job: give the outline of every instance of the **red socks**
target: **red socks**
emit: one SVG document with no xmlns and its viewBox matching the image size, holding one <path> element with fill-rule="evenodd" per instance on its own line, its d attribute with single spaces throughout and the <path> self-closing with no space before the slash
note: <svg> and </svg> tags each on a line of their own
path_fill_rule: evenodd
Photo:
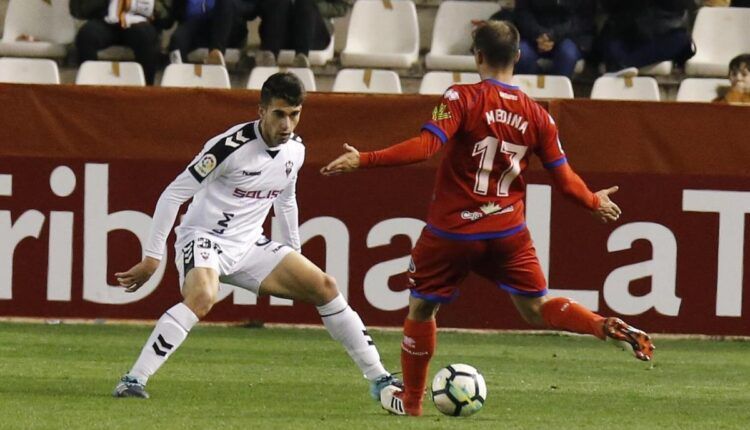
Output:
<svg viewBox="0 0 750 430">
<path fill-rule="evenodd" d="M 562 297 L 555 297 L 547 301 L 542 305 L 541 314 L 545 322 L 550 328 L 584 334 L 591 334 L 601 339 L 605 339 L 603 324 L 604 317 L 594 313 L 585 307 L 570 299 Z"/>
<path fill-rule="evenodd" d="M 412 320 L 407 318 L 404 323 L 404 336 L 401 346 L 401 360 L 404 382 L 404 403 L 408 414 L 418 416 L 422 414 L 422 401 L 427 381 L 429 363 L 435 349 L 436 339 L 436 324 L 435 319 L 423 322 Z"/>
</svg>

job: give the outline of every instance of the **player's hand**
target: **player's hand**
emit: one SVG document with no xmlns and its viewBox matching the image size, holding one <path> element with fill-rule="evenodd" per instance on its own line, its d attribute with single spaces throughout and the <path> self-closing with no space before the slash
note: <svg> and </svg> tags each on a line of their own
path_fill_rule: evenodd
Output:
<svg viewBox="0 0 750 430">
<path fill-rule="evenodd" d="M 125 291 L 131 293 L 137 291 L 141 286 L 147 282 L 159 266 L 160 260 L 150 257 L 144 257 L 143 260 L 125 272 L 119 272 L 114 274 L 117 279 L 119 286 L 125 288 Z"/>
<path fill-rule="evenodd" d="M 609 196 L 619 190 L 619 186 L 614 186 L 607 189 L 600 190 L 595 193 L 599 200 L 599 207 L 592 212 L 593 216 L 603 223 L 613 222 L 618 220 L 622 212 L 618 205 L 611 200 Z"/>
<path fill-rule="evenodd" d="M 346 143 L 342 146 L 346 152 L 331 162 L 320 170 L 320 173 L 327 176 L 350 172 L 355 170 L 359 167 L 360 161 L 360 154 L 358 150 L 352 146 Z"/>
<path fill-rule="evenodd" d="M 548 52 L 552 50 L 554 46 L 554 42 L 548 34 L 544 33 L 537 37 L 536 41 L 537 43 L 537 47 L 540 52 L 544 53 Z"/>
</svg>

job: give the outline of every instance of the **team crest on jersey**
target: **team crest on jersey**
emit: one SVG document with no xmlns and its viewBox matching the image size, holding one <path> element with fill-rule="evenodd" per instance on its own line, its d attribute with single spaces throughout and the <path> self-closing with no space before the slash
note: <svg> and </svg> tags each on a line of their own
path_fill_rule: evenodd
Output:
<svg viewBox="0 0 750 430">
<path fill-rule="evenodd" d="M 456 90 L 452 89 L 448 89 L 444 94 L 444 98 L 450 101 L 454 101 L 458 100 L 460 96 L 458 92 Z"/>
<path fill-rule="evenodd" d="M 448 105 L 442 103 L 434 108 L 432 114 L 432 121 L 439 121 L 449 119 L 451 118 L 451 113 L 448 109 Z"/>
<path fill-rule="evenodd" d="M 209 153 L 204 155 L 193 167 L 194 171 L 199 175 L 204 178 L 209 175 L 217 165 L 217 160 L 214 155 Z"/>
<path fill-rule="evenodd" d="M 291 161 L 287 161 L 285 167 L 286 176 L 288 177 L 290 174 L 292 170 L 294 163 Z"/>
</svg>

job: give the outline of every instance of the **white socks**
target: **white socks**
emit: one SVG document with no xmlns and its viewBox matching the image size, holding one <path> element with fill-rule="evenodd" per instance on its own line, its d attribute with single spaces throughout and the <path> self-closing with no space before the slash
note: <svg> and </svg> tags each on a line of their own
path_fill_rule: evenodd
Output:
<svg viewBox="0 0 750 430">
<path fill-rule="evenodd" d="M 173 351 L 177 349 L 187 336 L 190 330 L 200 319 L 183 303 L 179 303 L 166 311 L 160 318 L 143 348 L 129 375 L 138 379 L 141 383 L 145 384 L 150 376 L 154 374 L 167 359 Z"/>
<path fill-rule="evenodd" d="M 333 338 L 342 343 L 347 352 L 363 373 L 368 380 L 373 381 L 379 377 L 388 373 L 381 363 L 379 353 L 358 314 L 350 308 L 344 297 L 340 294 L 328 303 L 317 308 L 325 327 Z"/>
</svg>

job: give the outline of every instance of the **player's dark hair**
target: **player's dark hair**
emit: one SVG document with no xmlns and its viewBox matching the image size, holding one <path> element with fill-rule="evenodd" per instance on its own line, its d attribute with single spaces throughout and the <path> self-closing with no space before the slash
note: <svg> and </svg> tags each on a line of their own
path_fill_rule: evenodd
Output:
<svg viewBox="0 0 750 430">
<path fill-rule="evenodd" d="M 735 73 L 739 71 L 743 68 L 750 69 L 750 54 L 742 54 L 735 57 L 730 61 L 729 66 L 729 74 Z"/>
<path fill-rule="evenodd" d="M 519 50 L 520 38 L 519 31 L 511 22 L 507 21 L 490 20 L 476 27 L 473 33 L 472 52 L 481 51 L 487 64 L 494 68 L 506 68 L 513 65 Z"/>
<path fill-rule="evenodd" d="M 306 93 L 304 85 L 298 77 L 292 73 L 286 72 L 280 72 L 272 75 L 265 81 L 261 89 L 261 106 L 268 106 L 274 98 L 283 100 L 291 106 L 299 106 L 303 103 Z"/>
</svg>

